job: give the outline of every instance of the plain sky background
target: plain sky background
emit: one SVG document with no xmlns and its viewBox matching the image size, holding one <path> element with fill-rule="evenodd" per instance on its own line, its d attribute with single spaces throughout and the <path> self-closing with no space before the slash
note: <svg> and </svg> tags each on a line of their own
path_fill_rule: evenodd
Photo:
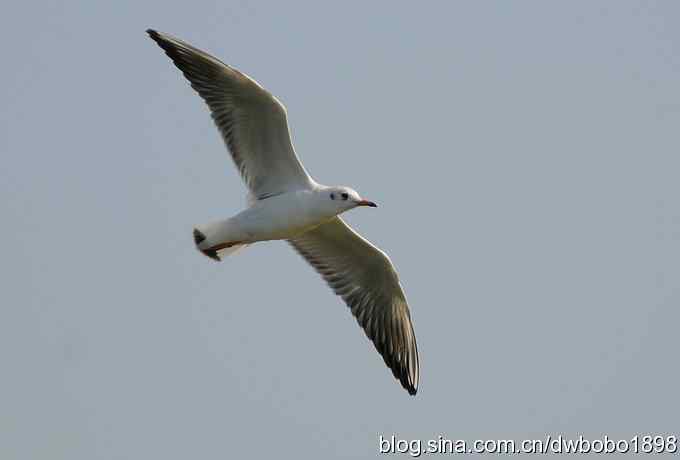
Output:
<svg viewBox="0 0 680 460">
<path fill-rule="evenodd" d="M 552 434 L 627 437 L 640 433 L 680 434 L 678 304 L 680 300 L 680 3 L 674 1 L 260 2 L 201 1 L 29 2 L 8 3 L 0 19 L 3 70 L 0 74 L 0 255 L 0 459 L 11 459 L 374 458 L 380 434 L 411 438 L 525 438 Z M 245 205 L 245 191 L 203 103 L 144 30 L 149 27 L 175 34 L 251 75 L 287 105 L 296 150 L 313 176 L 322 183 L 351 185 L 381 207 L 353 211 L 346 217 L 359 231 L 392 256 L 409 299 L 422 362 L 419 394 L 413 399 L 396 382 L 343 303 L 289 246 L 281 242 L 257 244 L 217 265 L 195 251 L 191 225 L 233 215 Z"/>
</svg>

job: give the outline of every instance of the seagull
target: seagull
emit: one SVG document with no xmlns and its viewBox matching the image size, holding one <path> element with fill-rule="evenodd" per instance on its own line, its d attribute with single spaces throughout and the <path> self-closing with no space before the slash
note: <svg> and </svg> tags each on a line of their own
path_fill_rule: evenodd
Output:
<svg viewBox="0 0 680 460">
<path fill-rule="evenodd" d="M 286 240 L 321 276 L 336 294 L 342 298 L 395 377 L 411 395 L 416 395 L 419 379 L 419 357 L 407 300 L 392 262 L 386 254 L 352 229 L 339 215 L 356 207 L 378 207 L 375 203 L 362 198 L 354 189 L 344 186 L 326 186 L 315 182 L 302 165 L 292 145 L 287 119 L 287 111 L 280 101 L 251 78 L 214 57 L 170 35 L 150 29 L 146 32 L 166 53 L 206 103 L 236 166 L 249 191 L 247 208 L 231 218 L 197 226 L 193 230 L 194 241 L 201 254 L 218 261 L 244 247 L 259 241 Z"/>
</svg>

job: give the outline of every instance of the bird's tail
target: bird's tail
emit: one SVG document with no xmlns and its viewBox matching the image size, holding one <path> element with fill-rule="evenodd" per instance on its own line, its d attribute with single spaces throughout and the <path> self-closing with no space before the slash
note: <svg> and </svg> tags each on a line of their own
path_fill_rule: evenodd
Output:
<svg viewBox="0 0 680 460">
<path fill-rule="evenodd" d="M 220 261 L 225 257 L 249 245 L 233 239 L 229 219 L 227 220 L 196 226 L 193 230 L 193 237 L 197 248 L 200 252 L 214 260 Z"/>
</svg>

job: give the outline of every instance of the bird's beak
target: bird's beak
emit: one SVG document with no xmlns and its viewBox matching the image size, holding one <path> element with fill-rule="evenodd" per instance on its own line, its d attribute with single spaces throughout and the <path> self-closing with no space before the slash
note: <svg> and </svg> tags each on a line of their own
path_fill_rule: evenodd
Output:
<svg viewBox="0 0 680 460">
<path fill-rule="evenodd" d="M 357 204 L 357 206 L 364 206 L 373 207 L 377 207 L 377 204 L 373 202 L 366 200 L 360 200 L 356 202 Z"/>
</svg>

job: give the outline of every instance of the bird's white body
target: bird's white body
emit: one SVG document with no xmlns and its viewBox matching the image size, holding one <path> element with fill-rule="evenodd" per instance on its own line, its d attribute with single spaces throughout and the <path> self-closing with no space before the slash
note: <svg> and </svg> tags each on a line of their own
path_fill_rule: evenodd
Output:
<svg viewBox="0 0 680 460">
<path fill-rule="evenodd" d="M 249 207 L 232 217 L 227 219 L 195 227 L 207 238 L 197 246 L 202 250 L 224 244 L 239 245 L 271 240 L 287 240 L 300 235 L 328 221 L 337 215 L 339 210 L 337 206 L 333 206 L 334 202 L 328 199 L 325 187 L 318 186 L 314 188 L 284 193 L 261 200 L 256 200 Z"/>
<path fill-rule="evenodd" d="M 286 240 L 319 272 L 336 294 L 342 297 L 395 376 L 410 394 L 416 394 L 419 377 L 419 361 L 416 342 L 407 302 L 395 269 L 387 255 L 349 227 L 338 215 L 359 206 L 377 206 L 372 202 L 362 199 L 357 192 L 347 187 L 329 187 L 318 184 L 307 172 L 294 151 L 288 127 L 286 110 L 280 102 L 254 80 L 210 55 L 174 37 L 149 29 L 149 34 L 165 51 L 207 104 L 236 166 L 249 190 L 249 207 L 229 219 L 198 226 L 194 229 L 194 241 L 201 252 L 214 260 L 218 260 L 242 247 L 259 241 Z"/>
</svg>

